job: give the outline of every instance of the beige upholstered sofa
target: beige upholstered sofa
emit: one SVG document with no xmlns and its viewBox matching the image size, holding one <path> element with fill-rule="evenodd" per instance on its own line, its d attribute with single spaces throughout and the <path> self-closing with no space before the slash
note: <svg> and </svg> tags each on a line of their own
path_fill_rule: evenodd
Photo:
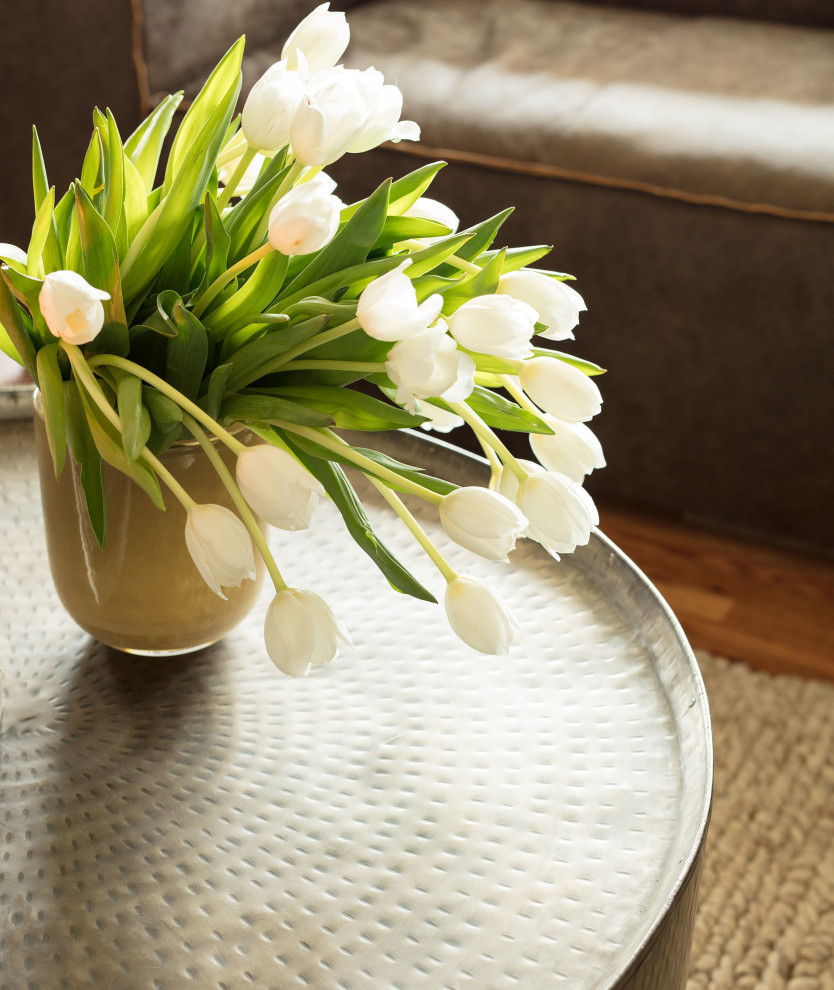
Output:
<svg viewBox="0 0 834 990">
<path fill-rule="evenodd" d="M 422 142 L 346 159 L 333 169 L 346 198 L 360 197 L 387 174 L 402 174 L 429 157 L 450 160 L 432 190 L 456 209 L 466 223 L 516 204 L 503 232 L 510 243 L 553 243 L 552 267 L 573 272 L 590 308 L 579 327 L 579 350 L 607 367 L 604 411 L 596 423 L 610 466 L 590 479 L 589 490 L 765 536 L 834 552 L 834 346 L 834 7 L 826 0 L 675 0 L 611 5 L 540 0 L 375 0 L 346 4 L 353 33 L 348 64 L 377 66 L 405 92 L 405 115 L 422 124 Z M 37 119 L 55 179 L 65 183 L 83 152 L 88 109 L 93 102 L 110 102 L 124 128 L 162 91 L 191 89 L 238 33 L 248 33 L 247 84 L 279 56 L 283 37 L 314 3 L 280 0 L 83 0 L 51 21 L 49 51 L 43 49 L 43 0 L 14 15 L 19 48 L 7 75 L 1 126 L 9 147 L 6 175 L 26 176 L 29 119 Z M 3 206 L 1 241 L 21 238 L 32 211 L 25 191 Z M 89 29 L 99 44 L 81 60 L 69 37 Z"/>
</svg>

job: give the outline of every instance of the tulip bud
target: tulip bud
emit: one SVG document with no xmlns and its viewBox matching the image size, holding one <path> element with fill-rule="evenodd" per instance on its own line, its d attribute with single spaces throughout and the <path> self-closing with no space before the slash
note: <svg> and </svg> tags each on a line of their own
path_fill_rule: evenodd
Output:
<svg viewBox="0 0 834 990">
<path fill-rule="evenodd" d="M 289 144 L 291 125 L 304 95 L 304 84 L 300 74 L 288 68 L 285 60 L 272 65 L 253 86 L 245 102 L 241 117 L 241 128 L 248 144 L 259 151 L 273 152 Z"/>
<path fill-rule="evenodd" d="M 385 84 L 383 74 L 372 67 L 363 71 L 347 70 L 365 108 L 366 114 L 366 121 L 361 131 L 350 144 L 347 150 L 352 153 L 359 153 L 370 150 L 387 141 L 396 143 L 402 140 L 420 140 L 420 128 L 414 121 L 400 121 L 403 102 L 402 92 L 395 85 Z"/>
<path fill-rule="evenodd" d="M 272 210 L 269 217 L 268 240 L 275 249 L 285 255 L 306 255 L 320 250 L 330 241 L 337 231 L 340 219 L 341 203 L 337 197 L 322 192 L 320 187 L 303 184 L 288 191 Z"/>
<path fill-rule="evenodd" d="M 295 677 L 306 674 L 311 665 L 327 663 L 337 655 L 341 647 L 351 648 L 352 644 L 348 632 L 321 597 L 312 592 L 287 588 L 277 593 L 267 610 L 264 628 L 265 645 L 268 653 L 273 662 L 282 672 Z"/>
<path fill-rule="evenodd" d="M 506 295 L 484 295 L 470 299 L 461 306 L 448 318 L 449 330 L 460 345 L 472 351 L 510 360 L 522 359 L 532 354 L 530 340 L 534 332 L 537 314 L 533 308 Z"/>
<path fill-rule="evenodd" d="M 445 608 L 452 629 L 468 646 L 484 654 L 507 655 L 515 632 L 520 628 L 512 614 L 491 589 L 472 578 L 458 577 L 448 583 L 445 596 Z"/>
<path fill-rule="evenodd" d="M 427 197 L 422 196 L 404 212 L 404 216 L 429 220 L 443 225 L 449 228 L 450 233 L 456 233 L 459 228 L 460 221 L 454 211 L 440 201 Z"/>
<path fill-rule="evenodd" d="M 602 398 L 598 388 L 592 379 L 576 368 L 556 358 L 544 357 L 535 357 L 523 362 L 519 373 L 523 389 L 535 404 L 557 418 L 569 422 L 580 422 L 589 420 L 601 410 Z"/>
<path fill-rule="evenodd" d="M 362 328 L 370 336 L 381 341 L 398 341 L 424 332 L 439 316 L 443 301 L 439 294 L 433 295 L 418 305 L 415 289 L 410 279 L 403 272 L 411 263 L 411 259 L 407 259 L 398 267 L 375 279 L 363 290 L 359 297 L 356 316 Z"/>
<path fill-rule="evenodd" d="M 599 520 L 595 505 L 583 488 L 565 476 L 554 472 L 545 471 L 530 474 L 519 484 L 515 502 L 529 520 L 527 535 L 541 543 L 547 550 L 555 554 L 573 552 L 577 546 L 587 544 L 592 530 Z"/>
<path fill-rule="evenodd" d="M 553 434 L 530 434 L 530 443 L 534 454 L 542 465 L 548 470 L 560 473 L 581 484 L 585 475 L 589 474 L 595 469 L 604 467 L 606 463 L 601 444 L 593 432 L 583 423 L 568 423 L 545 414 L 544 419 L 548 426 L 553 430 Z"/>
<path fill-rule="evenodd" d="M 503 275 L 500 279 L 497 292 L 527 303 L 535 309 L 538 315 L 538 322 L 546 325 L 547 329 L 540 332 L 541 336 L 555 341 L 574 337 L 573 329 L 579 322 L 579 313 L 587 309 L 581 295 L 568 284 L 545 274 L 528 270 L 521 270 Z"/>
<path fill-rule="evenodd" d="M 343 12 L 329 12 L 330 3 L 326 2 L 318 6 L 303 19 L 289 36 L 282 50 L 282 57 L 291 69 L 299 69 L 298 51 L 301 51 L 305 62 L 311 75 L 336 65 L 349 44 L 350 30 Z"/>
<path fill-rule="evenodd" d="M 189 511 L 185 529 L 185 541 L 192 558 L 201 576 L 212 591 L 225 600 L 221 587 L 239 587 L 245 579 L 255 578 L 255 560 L 253 547 L 248 531 L 240 519 L 228 508 L 215 504 L 197 504 Z"/>
<path fill-rule="evenodd" d="M 286 450 L 266 444 L 260 444 L 244 449 L 237 458 L 236 469 L 236 481 L 245 499 L 255 514 L 271 525 L 282 529 L 294 531 L 308 528 L 313 514 L 325 492 L 319 482 Z"/>
<path fill-rule="evenodd" d="M 445 323 L 438 325 L 418 334 L 397 342 L 391 349 L 385 364 L 385 372 L 397 388 L 396 401 L 413 412 L 416 398 L 441 398 L 449 402 L 461 401 L 470 395 L 474 387 L 475 364 L 471 358 L 458 350 L 454 342 L 445 332 Z"/>
<path fill-rule="evenodd" d="M 512 502 L 499 493 L 481 487 L 471 486 L 456 489 L 445 496 L 439 506 L 440 520 L 445 532 L 453 541 L 479 555 L 492 560 L 507 561 L 509 552 L 515 547 L 516 540 L 523 532 L 527 524 L 526 518 Z"/>
<path fill-rule="evenodd" d="M 51 333 L 69 343 L 80 345 L 90 342 L 99 334 L 104 322 L 104 311 L 101 300 L 111 299 L 108 293 L 94 288 L 80 275 L 73 271 L 62 271 L 47 273 L 39 294 L 39 305 L 41 313 Z"/>
<path fill-rule="evenodd" d="M 290 128 L 290 142 L 297 161 L 306 166 L 325 167 L 341 158 L 356 140 L 368 121 L 369 114 L 352 74 L 356 72 L 338 67 L 321 73 L 308 85 L 305 98 L 299 103 Z"/>
</svg>

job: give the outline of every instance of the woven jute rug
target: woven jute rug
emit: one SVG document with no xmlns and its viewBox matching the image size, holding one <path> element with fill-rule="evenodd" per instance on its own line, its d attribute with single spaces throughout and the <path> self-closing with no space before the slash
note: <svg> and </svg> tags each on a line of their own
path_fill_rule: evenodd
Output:
<svg viewBox="0 0 834 990">
<path fill-rule="evenodd" d="M 715 757 L 715 794 L 687 990 L 834 990 L 834 685 L 784 676 L 773 677 L 701 652 L 697 654 L 707 689 L 713 722 Z"/>
</svg>

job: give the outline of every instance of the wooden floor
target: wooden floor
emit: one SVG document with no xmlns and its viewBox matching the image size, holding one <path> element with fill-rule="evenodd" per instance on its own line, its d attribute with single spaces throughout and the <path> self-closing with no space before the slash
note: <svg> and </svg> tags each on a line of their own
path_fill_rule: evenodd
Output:
<svg viewBox="0 0 834 990">
<path fill-rule="evenodd" d="M 672 607 L 694 648 L 702 648 L 766 671 L 834 680 L 834 562 L 718 533 L 620 505 L 600 504 L 600 528 L 642 569 Z"/>
</svg>

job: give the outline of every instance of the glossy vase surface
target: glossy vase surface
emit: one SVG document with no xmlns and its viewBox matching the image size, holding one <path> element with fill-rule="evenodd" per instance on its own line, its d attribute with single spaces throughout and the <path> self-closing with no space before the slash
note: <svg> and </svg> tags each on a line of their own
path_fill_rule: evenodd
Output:
<svg viewBox="0 0 834 990">
<path fill-rule="evenodd" d="M 257 579 L 244 581 L 240 588 L 224 588 L 225 601 L 210 590 L 201 577 L 187 549 L 184 537 L 186 514 L 179 502 L 161 485 L 166 511 L 159 510 L 136 484 L 106 463 L 102 465 L 106 502 L 106 538 L 104 550 L 100 549 L 88 518 L 79 467 L 68 452 L 61 477 L 56 481 L 43 420 L 36 396 L 34 420 L 46 540 L 53 579 L 60 600 L 73 619 L 92 636 L 115 649 L 146 655 L 172 655 L 189 652 L 218 641 L 244 618 L 255 603 L 263 576 L 263 564 L 257 555 Z M 159 458 L 195 501 L 233 507 L 230 497 L 202 449 L 195 443 L 177 443 Z M 221 456 L 233 472 L 234 456 L 220 445 Z"/>
</svg>

